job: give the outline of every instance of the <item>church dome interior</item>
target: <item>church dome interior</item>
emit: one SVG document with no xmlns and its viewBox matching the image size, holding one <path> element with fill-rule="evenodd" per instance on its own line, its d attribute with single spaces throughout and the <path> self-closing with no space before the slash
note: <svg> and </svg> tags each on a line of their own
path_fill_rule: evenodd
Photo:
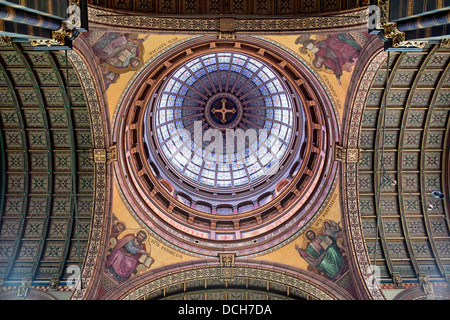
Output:
<svg viewBox="0 0 450 320">
<path fill-rule="evenodd" d="M 237 48 L 230 42 L 216 42 L 212 48 L 210 42 L 194 43 L 189 45 L 189 56 L 184 50 L 168 51 L 165 58 L 172 62 L 161 69 L 161 64 L 151 64 L 131 86 L 116 117 L 118 134 L 124 140 L 117 148 L 128 161 L 119 161 L 118 178 L 128 189 L 129 201 L 137 200 L 132 206 L 136 214 L 158 223 L 165 234 L 175 226 L 176 231 L 164 236 L 176 239 L 176 246 L 204 254 L 214 255 L 218 246 L 226 250 L 241 248 L 248 253 L 266 250 L 296 232 L 299 224 L 303 226 L 314 216 L 314 210 L 330 190 L 330 183 L 319 184 L 319 177 L 328 175 L 324 182 L 333 180 L 332 150 L 327 147 L 327 141 L 335 139 L 335 119 L 325 115 L 329 103 L 322 105 L 322 100 L 327 98 L 312 91 L 305 70 L 289 65 L 282 69 L 274 67 L 281 57 L 268 51 L 258 57 L 261 49 L 244 43 Z M 267 235 L 289 218 L 284 237 Z M 153 205 L 161 209 L 158 217 L 147 213 Z M 295 218 L 289 219 L 293 213 L 290 207 L 296 207 Z M 134 177 L 131 183 L 122 177 Z M 158 81 L 154 81 L 154 74 L 159 74 Z"/>
<path fill-rule="evenodd" d="M 0 7 L 0 300 L 166 300 L 178 307 L 166 311 L 175 317 L 197 312 L 188 301 L 198 300 L 205 305 L 218 300 L 223 312 L 234 313 L 228 301 L 260 300 L 261 311 L 276 315 L 300 304 L 274 304 L 282 300 L 450 300 L 450 47 L 448 21 L 449 1 L 397 0 L 246 0 L 66 0 L 62 1 L 3 1 Z"/>
</svg>

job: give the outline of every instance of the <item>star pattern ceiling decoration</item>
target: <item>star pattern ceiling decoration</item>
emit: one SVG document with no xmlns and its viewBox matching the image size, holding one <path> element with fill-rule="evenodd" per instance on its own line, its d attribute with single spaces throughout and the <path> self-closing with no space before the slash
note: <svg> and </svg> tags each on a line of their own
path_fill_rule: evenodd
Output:
<svg viewBox="0 0 450 320">
<path fill-rule="evenodd" d="M 1 162 L 4 174 L 1 180 L 0 206 L 2 213 L 0 220 L 0 278 L 4 281 L 40 280 L 48 281 L 53 279 L 62 280 L 68 279 L 67 266 L 76 265 L 83 261 L 90 233 L 94 184 L 94 171 L 90 156 L 92 145 L 90 117 L 79 78 L 69 62 L 66 70 L 66 57 L 62 52 L 34 51 L 32 47 L 25 44 L 13 44 L 0 47 L 0 138 Z"/>
<path fill-rule="evenodd" d="M 388 93 L 386 98 L 387 61 L 378 70 L 368 96 L 362 119 L 362 125 L 359 143 L 361 156 L 358 166 L 358 181 L 360 212 L 366 245 L 370 259 L 380 266 L 382 279 L 391 279 L 397 273 L 404 280 L 418 279 L 419 274 L 426 274 L 432 279 L 444 279 L 450 271 L 450 238 L 448 216 L 448 200 L 436 199 L 431 192 L 444 189 L 448 154 L 445 152 L 448 139 L 450 83 L 449 60 L 448 50 L 435 45 L 428 47 L 427 51 L 416 53 L 391 53 L 389 63 Z M 377 229 L 376 214 L 380 216 L 378 244 L 375 242 Z M 384 142 L 381 138 L 385 121 Z M 383 166 L 381 166 L 381 154 L 383 154 Z"/>
</svg>

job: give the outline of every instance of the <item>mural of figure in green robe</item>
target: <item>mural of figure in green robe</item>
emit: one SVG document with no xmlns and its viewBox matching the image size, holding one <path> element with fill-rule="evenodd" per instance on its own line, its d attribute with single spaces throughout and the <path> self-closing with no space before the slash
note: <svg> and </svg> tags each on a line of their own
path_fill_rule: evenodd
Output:
<svg viewBox="0 0 450 320">
<path fill-rule="evenodd" d="M 346 262 L 341 250 L 336 241 L 338 236 L 337 229 L 332 232 L 325 232 L 322 234 L 317 235 L 315 231 L 311 230 L 307 230 L 305 237 L 309 242 L 305 248 L 300 248 L 297 244 L 295 247 L 300 255 L 313 269 L 333 280 L 338 279 L 343 273 Z M 327 223 L 327 228 L 323 228 L 323 231 L 330 231 L 330 222 L 334 228 L 341 228 L 335 223 L 331 221 Z"/>
</svg>

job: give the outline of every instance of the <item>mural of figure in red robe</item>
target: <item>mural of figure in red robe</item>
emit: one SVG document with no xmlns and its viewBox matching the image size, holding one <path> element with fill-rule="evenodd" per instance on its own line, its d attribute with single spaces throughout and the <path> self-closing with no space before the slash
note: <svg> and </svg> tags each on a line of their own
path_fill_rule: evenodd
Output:
<svg viewBox="0 0 450 320">
<path fill-rule="evenodd" d="M 341 80 L 344 71 L 350 73 L 352 72 L 352 67 L 355 65 L 364 44 L 369 36 L 367 33 L 356 34 L 338 33 L 340 34 L 318 35 L 314 41 L 309 34 L 302 35 L 296 39 L 296 44 L 301 44 L 300 53 L 307 54 L 311 57 L 311 66 L 315 69 L 334 74 L 339 84 L 342 85 Z"/>
<path fill-rule="evenodd" d="M 139 230 L 136 234 L 129 234 L 118 240 L 117 241 L 111 253 L 108 257 L 106 263 L 106 270 L 120 282 L 127 280 L 134 273 L 136 269 L 141 263 L 141 256 L 146 256 L 147 254 L 146 247 L 144 242 L 147 238 L 147 234 L 143 230 Z"/>
</svg>

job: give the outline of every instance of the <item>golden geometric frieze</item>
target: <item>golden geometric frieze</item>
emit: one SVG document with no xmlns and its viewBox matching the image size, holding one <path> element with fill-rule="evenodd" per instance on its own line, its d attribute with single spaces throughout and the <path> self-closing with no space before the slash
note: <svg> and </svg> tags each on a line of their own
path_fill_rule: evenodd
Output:
<svg viewBox="0 0 450 320">
<path fill-rule="evenodd" d="M 97 163 L 106 163 L 108 164 L 112 162 L 117 160 L 117 157 L 116 146 L 113 146 L 107 149 L 93 149 L 92 148 L 90 157 L 92 162 Z"/>
<path fill-rule="evenodd" d="M 220 31 L 223 32 L 234 32 L 235 30 L 235 19 L 233 18 L 220 18 Z"/>
<path fill-rule="evenodd" d="M 234 276 L 235 256 L 237 255 L 234 253 L 218 253 L 219 257 L 221 269 L 221 278 L 233 278 Z"/>
<path fill-rule="evenodd" d="M 338 161 L 345 163 L 355 163 L 359 162 L 360 150 L 358 149 L 347 149 L 336 145 L 335 152 L 335 160 Z"/>
</svg>

